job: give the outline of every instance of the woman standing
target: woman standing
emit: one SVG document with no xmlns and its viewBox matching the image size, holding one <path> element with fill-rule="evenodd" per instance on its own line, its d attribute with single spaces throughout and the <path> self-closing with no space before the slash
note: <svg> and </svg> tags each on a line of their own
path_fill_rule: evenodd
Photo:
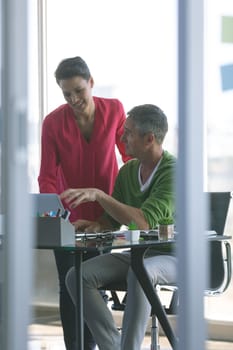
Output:
<svg viewBox="0 0 233 350">
<path fill-rule="evenodd" d="M 53 111 L 44 119 L 42 129 L 41 154 L 41 165 L 38 180 L 41 193 L 62 193 L 66 188 L 95 187 L 101 189 L 111 195 L 118 170 L 118 166 L 114 147 L 117 146 L 124 162 L 130 158 L 125 155 L 124 145 L 121 141 L 125 119 L 125 113 L 120 100 L 92 96 L 92 89 L 94 85 L 94 80 L 86 63 L 80 56 L 62 60 L 55 71 L 55 77 L 67 103 L 60 106 Z M 55 256 L 60 286 L 60 311 L 66 349 L 75 350 L 75 310 L 65 285 L 65 277 L 67 272 L 73 264 L 73 256 L 68 252 L 61 252 L 55 251 Z M 96 220 L 102 215 L 103 210 L 97 202 L 85 203 L 76 208 L 71 210 L 70 221 L 74 223 L 79 219 Z M 85 350 L 94 349 L 96 345 L 89 331 L 85 326 L 84 335 L 84 342 Z M 93 257 L 89 255 L 85 258 Z"/>
</svg>

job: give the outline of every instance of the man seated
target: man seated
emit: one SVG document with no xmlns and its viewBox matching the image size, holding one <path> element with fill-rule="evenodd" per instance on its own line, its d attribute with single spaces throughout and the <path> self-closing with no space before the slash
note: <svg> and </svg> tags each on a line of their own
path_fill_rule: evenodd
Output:
<svg viewBox="0 0 233 350">
<path fill-rule="evenodd" d="M 96 223 L 85 220 L 79 220 L 75 222 L 76 229 L 88 232 L 119 229 L 121 225 L 126 225 L 133 221 L 140 230 L 154 229 L 161 218 L 174 216 L 174 184 L 175 158 L 162 148 L 162 144 L 168 129 L 167 118 L 161 109 L 154 105 L 146 104 L 135 107 L 127 113 L 122 140 L 125 144 L 127 154 L 135 159 L 130 160 L 120 168 L 112 196 L 108 195 L 101 190 L 95 188 L 73 189 L 66 190 L 61 196 L 71 207 L 75 207 L 82 203 L 90 201 L 96 201 L 105 209 L 105 214 Z M 83 263 L 83 284 L 84 318 L 95 339 L 100 350 L 139 350 L 145 334 L 147 324 L 151 311 L 151 307 L 130 266 L 130 252 L 104 254 Z M 176 259 L 172 252 L 158 251 L 150 249 L 145 259 L 145 266 L 153 284 L 175 283 L 176 279 Z M 111 312 L 100 295 L 98 289 L 103 286 L 123 279 L 127 280 L 127 298 L 121 335 L 116 326 Z M 67 274 L 66 284 L 73 301 L 75 304 L 75 271 L 72 267 Z"/>
</svg>

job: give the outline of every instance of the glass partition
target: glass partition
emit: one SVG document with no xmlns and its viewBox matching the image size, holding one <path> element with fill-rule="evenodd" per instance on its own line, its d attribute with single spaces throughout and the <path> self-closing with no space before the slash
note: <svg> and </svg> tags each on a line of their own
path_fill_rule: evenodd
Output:
<svg viewBox="0 0 233 350">
<path fill-rule="evenodd" d="M 222 2 L 209 0 L 206 3 L 206 7 L 205 60 L 205 105 L 206 127 L 206 148 L 208 161 L 207 165 L 208 171 L 208 191 L 233 191 L 233 110 L 232 106 L 233 94 L 233 13 L 232 2 L 224 0 Z M 232 282 L 226 292 L 219 298 L 206 298 L 206 317 L 211 320 L 229 322 L 233 322 L 233 285 Z M 225 229 L 226 234 L 233 236 L 233 199 L 231 203 Z M 232 251 L 233 251 L 232 239 L 231 241 Z"/>
<path fill-rule="evenodd" d="M 143 103 L 155 103 L 163 109 L 169 118 L 169 131 L 164 148 L 177 155 L 177 13 L 177 0 L 149 0 L 145 1 L 121 0 L 117 1 L 103 0 L 88 0 L 80 2 L 75 0 L 58 1 L 54 0 L 37 2 L 46 6 L 38 15 L 36 2 L 30 2 L 29 30 L 28 37 L 30 49 L 28 67 L 29 74 L 28 79 L 28 143 L 29 141 L 27 171 L 29 192 L 38 192 L 37 176 L 39 171 L 41 120 L 51 111 L 64 102 L 62 94 L 55 81 L 54 72 L 59 62 L 64 58 L 79 55 L 85 59 L 89 66 L 95 82 L 94 95 L 120 98 L 127 112 L 133 106 Z M 233 12 L 230 1 L 206 0 L 205 60 L 205 91 L 204 95 L 206 132 L 206 190 L 213 191 L 233 190 L 233 159 L 232 155 L 233 131 L 232 99 L 233 95 L 232 78 L 232 37 L 231 33 Z M 232 283 L 226 293 L 219 298 L 206 299 L 206 317 L 212 320 L 233 322 L 233 288 Z M 42 24 L 40 32 L 44 53 L 43 71 L 39 71 L 42 47 L 38 47 L 36 24 Z M 226 233 L 233 235 L 233 214 L 232 203 L 226 227 Z M 0 248 L 0 326 L 1 324 L 1 304 L 2 252 Z M 39 78 L 43 78 L 45 99 L 39 98 Z M 0 158 L 2 146 L 2 101 L 0 101 Z M 2 168 L 0 168 L 0 214 L 2 214 Z M 0 0 L 1 6 L 8 1 Z M 0 221 L 0 233 L 3 232 Z M 0 349 L 2 339 L 0 333 Z M 51 293 L 51 303 L 54 294 Z M 2 68 L 1 55 L 0 64 Z"/>
<path fill-rule="evenodd" d="M 95 81 L 94 94 L 103 96 L 120 98 L 127 110 L 133 106 L 141 103 L 152 102 L 164 109 L 168 116 L 170 128 L 166 143 L 166 148 L 173 153 L 177 154 L 177 5 L 177 1 L 127 1 L 112 2 L 107 0 L 78 2 L 73 0 L 58 3 L 54 0 L 49 0 L 47 4 L 47 76 L 46 74 L 48 92 L 47 97 L 47 113 L 64 102 L 62 94 L 54 79 L 54 72 L 58 63 L 64 58 L 79 55 L 85 59 L 89 66 Z M 205 1 L 205 88 L 204 97 L 205 109 L 206 161 L 205 189 L 209 191 L 218 191 L 229 190 L 233 188 L 232 177 L 232 122 L 232 89 L 226 73 L 232 64 L 232 43 L 226 43 L 227 39 L 220 39 L 230 34 L 222 34 L 223 17 L 232 17 L 232 10 L 229 1 Z M 232 319 L 233 312 L 228 313 L 229 307 L 233 308 L 232 296 L 233 292 L 232 284 L 226 293 L 219 299 L 206 300 L 207 308 L 207 317 L 214 319 Z M 232 210 L 230 210 L 226 228 L 227 233 L 232 234 L 233 221 Z M 214 308 L 218 303 L 227 307 Z M 53 15 L 56 7 L 56 16 Z"/>
<path fill-rule="evenodd" d="M 27 37 L 28 29 L 28 13 L 27 0 L 16 1 L 12 0 L 1 1 L 1 20 L 0 53 L 1 78 L 0 87 L 1 92 L 0 103 L 0 156 L 1 160 L 0 179 L 0 294 L 0 348 L 6 350 L 27 349 L 27 328 L 30 321 L 30 307 L 28 303 L 31 292 L 32 260 L 32 243 L 33 237 L 28 190 L 27 145 L 27 107 L 28 97 L 27 93 L 28 45 Z"/>
<path fill-rule="evenodd" d="M 2 85 L 0 80 L 0 348 L 3 348 L 2 323 L 3 314 L 2 309 L 2 298 L 3 278 L 3 261 L 2 250 L 1 246 L 3 229 L 2 216 L 2 164 L 2 114 L 2 103 L 1 99 L 2 93 L 1 94 Z M 2 53 L 1 55 L 2 49 L 1 51 L 2 45 L 2 26 L 0 26 L 0 71 L 2 71 Z M 2 23 L 2 0 L 0 0 L 0 23 Z"/>
</svg>

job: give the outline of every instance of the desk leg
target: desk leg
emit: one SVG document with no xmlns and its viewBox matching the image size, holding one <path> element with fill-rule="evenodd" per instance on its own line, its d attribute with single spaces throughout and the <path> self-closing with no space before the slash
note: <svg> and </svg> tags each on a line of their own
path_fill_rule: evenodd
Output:
<svg viewBox="0 0 233 350">
<path fill-rule="evenodd" d="M 83 323 L 83 294 L 82 273 L 82 251 L 76 251 L 75 254 L 75 261 L 76 281 L 76 306 L 75 310 L 76 330 L 76 350 L 83 350 L 84 348 Z"/>
<path fill-rule="evenodd" d="M 143 263 L 145 251 L 149 248 L 145 247 L 141 248 L 132 247 L 131 250 L 131 265 L 134 272 L 146 295 L 152 307 L 152 311 L 157 317 L 172 347 L 176 349 L 177 347 L 177 339 L 169 322 L 166 313 L 155 289 L 151 282 Z"/>
</svg>

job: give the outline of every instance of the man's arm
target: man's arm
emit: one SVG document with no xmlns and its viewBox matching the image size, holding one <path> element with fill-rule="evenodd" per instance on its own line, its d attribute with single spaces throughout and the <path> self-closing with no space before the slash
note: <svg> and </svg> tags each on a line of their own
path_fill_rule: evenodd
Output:
<svg viewBox="0 0 233 350">
<path fill-rule="evenodd" d="M 141 209 L 130 206 L 122 203 L 118 201 L 112 197 L 101 190 L 94 188 L 83 188 L 81 189 L 69 189 L 63 192 L 60 197 L 67 202 L 72 209 L 78 206 L 79 204 L 92 201 L 97 201 L 103 208 L 111 217 L 122 225 L 128 225 L 132 221 L 134 221 L 139 229 L 149 229 L 149 226 L 145 218 Z"/>
<path fill-rule="evenodd" d="M 79 219 L 71 223 L 74 225 L 75 229 L 75 231 L 90 232 L 98 232 L 109 231 L 113 231 L 114 229 L 109 221 L 105 220 L 102 220 L 102 218 L 100 218 L 99 221 L 91 221 L 87 220 Z"/>
</svg>

